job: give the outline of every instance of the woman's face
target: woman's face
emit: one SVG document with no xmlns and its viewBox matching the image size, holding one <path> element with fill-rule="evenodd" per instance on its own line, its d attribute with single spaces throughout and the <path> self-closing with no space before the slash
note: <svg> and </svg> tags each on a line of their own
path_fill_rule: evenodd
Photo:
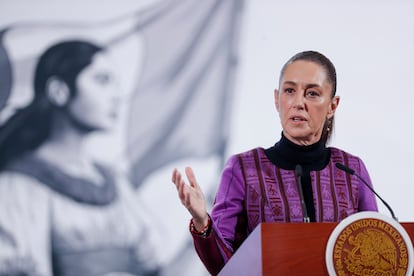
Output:
<svg viewBox="0 0 414 276">
<path fill-rule="evenodd" d="M 111 128 L 118 116 L 120 99 L 119 97 L 120 93 L 118 83 L 115 77 L 115 73 L 107 57 L 101 53 L 95 55 L 91 64 L 79 73 L 76 82 L 76 86 L 77 92 L 75 96 L 68 105 L 70 115 L 77 123 L 90 130 L 99 130 Z"/>
<path fill-rule="evenodd" d="M 308 145 L 316 143 L 320 140 L 325 122 L 328 118 L 332 118 L 339 103 L 339 97 L 332 98 L 332 85 L 328 82 L 324 68 L 318 64 L 308 61 L 298 60 L 288 65 L 280 82 L 279 90 L 275 90 L 275 104 L 278 111 L 282 126 L 284 135 L 291 141 L 299 145 Z"/>
</svg>

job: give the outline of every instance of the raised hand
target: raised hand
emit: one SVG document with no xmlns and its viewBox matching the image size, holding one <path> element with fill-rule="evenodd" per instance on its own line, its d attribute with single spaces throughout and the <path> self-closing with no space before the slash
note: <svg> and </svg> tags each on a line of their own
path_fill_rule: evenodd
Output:
<svg viewBox="0 0 414 276">
<path fill-rule="evenodd" d="M 174 169 L 172 175 L 172 181 L 175 185 L 177 189 L 179 197 L 182 203 L 188 210 L 193 218 L 194 225 L 197 230 L 203 229 L 208 223 L 208 215 L 206 209 L 206 204 L 205 197 L 200 187 L 197 182 L 196 178 L 193 171 L 190 167 L 186 167 L 185 170 L 186 175 L 189 182 L 189 185 L 185 183 L 181 174 L 177 169 Z"/>
</svg>

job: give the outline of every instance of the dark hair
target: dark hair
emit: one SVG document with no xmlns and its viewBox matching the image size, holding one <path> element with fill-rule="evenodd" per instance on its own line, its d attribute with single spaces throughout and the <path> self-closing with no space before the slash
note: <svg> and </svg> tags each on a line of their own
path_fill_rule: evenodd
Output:
<svg viewBox="0 0 414 276">
<path fill-rule="evenodd" d="M 337 84 L 337 79 L 335 66 L 333 64 L 326 56 L 316 51 L 304 51 L 296 54 L 287 61 L 281 69 L 279 82 L 280 82 L 286 70 L 287 66 L 296 61 L 307 61 L 315 63 L 321 66 L 324 70 L 328 81 L 332 87 L 331 94 L 331 98 L 334 98 L 336 94 Z M 326 120 L 324 126 L 321 138 L 325 145 L 328 141 L 330 139 L 334 124 L 334 117 Z"/>
<path fill-rule="evenodd" d="M 91 64 L 94 55 L 102 50 L 102 48 L 89 42 L 74 40 L 70 41 L 61 42 L 50 47 L 43 53 L 39 59 L 35 70 L 34 83 L 34 98 L 28 106 L 16 112 L 4 125 L 0 127 L 0 169 L 4 168 L 11 161 L 27 152 L 35 149 L 43 143 L 49 137 L 51 129 L 53 116 L 56 110 L 56 106 L 51 103 L 46 94 L 46 86 L 51 77 L 56 77 L 66 82 L 70 91 L 70 98 L 74 97 L 76 93 L 76 89 L 75 85 L 77 77 L 82 70 Z"/>
</svg>

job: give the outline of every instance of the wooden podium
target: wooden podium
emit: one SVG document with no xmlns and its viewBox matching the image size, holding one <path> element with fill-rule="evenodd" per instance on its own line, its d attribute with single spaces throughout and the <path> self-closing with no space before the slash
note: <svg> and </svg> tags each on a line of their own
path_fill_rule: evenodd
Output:
<svg viewBox="0 0 414 276">
<path fill-rule="evenodd" d="M 325 260 L 326 245 L 332 232 L 339 223 L 261 223 L 250 235 L 224 267 L 219 274 L 220 276 L 235 275 L 244 275 L 248 276 L 261 275 L 286 275 L 290 276 L 299 275 L 328 275 Z M 414 223 L 400 223 L 409 235 L 412 242 L 414 243 Z"/>
</svg>

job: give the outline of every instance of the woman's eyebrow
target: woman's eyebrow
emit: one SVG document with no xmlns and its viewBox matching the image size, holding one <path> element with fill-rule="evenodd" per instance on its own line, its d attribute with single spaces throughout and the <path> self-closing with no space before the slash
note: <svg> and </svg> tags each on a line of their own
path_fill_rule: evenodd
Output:
<svg viewBox="0 0 414 276">
<path fill-rule="evenodd" d="M 307 88 L 320 87 L 321 87 L 321 85 L 316 83 L 309 83 L 308 85 L 307 83 L 305 87 Z M 296 86 L 297 84 L 296 82 L 292 81 L 287 81 L 283 82 L 283 85 L 291 85 Z"/>
</svg>

